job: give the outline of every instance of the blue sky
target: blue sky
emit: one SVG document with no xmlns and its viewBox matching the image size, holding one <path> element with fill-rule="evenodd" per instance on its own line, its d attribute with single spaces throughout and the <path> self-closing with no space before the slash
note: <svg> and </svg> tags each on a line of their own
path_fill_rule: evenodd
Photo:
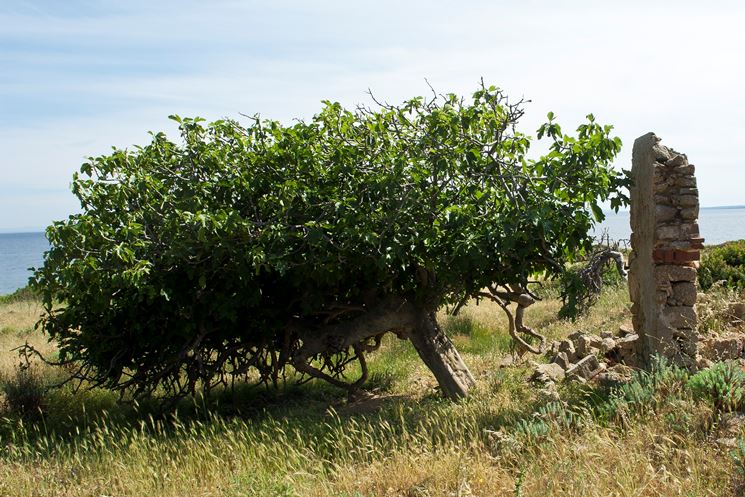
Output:
<svg viewBox="0 0 745 497">
<path fill-rule="evenodd" d="M 5 0 L 0 4 L 0 231 L 40 228 L 75 211 L 77 204 L 69 189 L 70 177 L 87 156 L 146 142 L 148 130 L 174 131 L 167 114 L 197 115 L 212 119 L 258 113 L 285 121 L 312 116 L 324 98 L 350 105 L 369 101 L 365 93 L 369 87 L 379 98 L 393 102 L 428 92 L 425 77 L 440 91 L 470 94 L 482 78 L 505 89 L 510 96 L 530 98 L 522 128 L 532 133 L 550 109 L 566 129 L 573 128 L 591 111 L 602 122 L 614 124 L 625 146 L 616 166 L 629 168 L 632 140 L 648 131 L 656 131 L 666 144 L 686 153 L 696 166 L 703 206 L 743 204 L 745 133 L 745 5 L 736 1 L 684 2 L 517 1 L 513 2 L 271 1 L 27 1 Z"/>
</svg>

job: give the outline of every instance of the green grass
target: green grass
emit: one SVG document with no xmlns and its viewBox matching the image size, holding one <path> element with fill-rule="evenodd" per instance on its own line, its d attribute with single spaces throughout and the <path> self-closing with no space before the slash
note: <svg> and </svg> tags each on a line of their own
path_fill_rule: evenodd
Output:
<svg viewBox="0 0 745 497">
<path fill-rule="evenodd" d="M 734 496 L 743 490 L 742 461 L 714 441 L 727 435 L 745 439 L 744 432 L 725 433 L 726 415 L 711 401 L 691 394 L 687 373 L 665 366 L 650 374 L 639 374 L 632 383 L 617 389 L 572 385 L 560 387 L 561 402 L 547 400 L 538 387 L 526 381 L 530 368 L 523 363 L 501 369 L 495 366 L 510 349 L 501 310 L 491 304 L 468 305 L 457 318 L 440 317 L 477 379 L 478 386 L 470 397 L 457 403 L 440 398 L 435 382 L 409 343 L 388 336 L 370 362 L 372 376 L 365 396 L 349 402 L 340 390 L 315 381 L 298 387 L 291 381 L 276 391 L 246 386 L 214 393 L 210 398 L 185 400 L 173 416 L 158 416 L 157 401 L 136 405 L 119 404 L 111 393 L 100 390 L 74 392 L 68 387 L 48 393 L 40 416 L 23 419 L 8 410 L 0 422 L 0 496 L 126 495 L 193 496 L 464 496 L 519 495 L 526 496 L 637 495 Z M 550 298 L 531 307 L 527 324 L 555 339 L 579 329 L 590 331 L 613 330 L 629 318 L 626 290 L 609 288 L 588 315 L 573 323 L 554 319 L 559 303 Z M 0 316 L 12 310 L 14 324 L 1 333 L 4 355 L 12 341 L 40 338 L 31 328 L 36 307 L 18 308 L 16 303 L 0 303 Z M 14 360 L 0 361 L 3 373 L 13 372 Z M 47 378 L 53 372 L 40 368 L 40 374 Z"/>
</svg>

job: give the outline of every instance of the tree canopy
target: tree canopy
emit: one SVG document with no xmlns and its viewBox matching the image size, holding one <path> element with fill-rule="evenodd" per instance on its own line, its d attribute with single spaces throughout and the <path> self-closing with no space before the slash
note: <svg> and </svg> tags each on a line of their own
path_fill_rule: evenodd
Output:
<svg viewBox="0 0 745 497">
<path fill-rule="evenodd" d="M 43 295 L 46 313 L 40 324 L 59 344 L 60 362 L 77 365 L 75 377 L 140 395 L 160 391 L 176 396 L 235 379 L 276 382 L 287 365 L 344 386 L 344 365 L 357 359 L 366 377 L 365 354 L 375 348 L 386 331 L 410 338 L 449 396 L 463 395 L 472 381 L 456 350 L 436 325 L 435 311 L 445 305 L 457 310 L 467 299 L 488 296 L 504 306 L 517 301 L 519 313 L 530 301 L 529 282 L 536 274 L 558 275 L 575 252 L 590 247 L 592 223 L 603 218 L 600 203 L 609 200 L 615 208 L 626 201 L 621 189 L 628 180 L 610 166 L 622 143 L 590 115 L 573 136 L 564 134 L 551 113 L 536 135 L 549 141 L 548 153 L 534 160 L 527 157 L 532 138 L 514 127 L 523 113 L 523 101 L 511 103 L 500 89 L 482 86 L 467 100 L 452 94 L 417 97 L 396 106 L 378 103 L 350 110 L 328 100 L 312 119 L 288 125 L 255 117 L 245 126 L 229 119 L 212 122 L 171 116 L 180 124 L 181 140 L 173 143 L 162 133 L 153 134 L 150 144 L 89 159 L 74 176 L 72 187 L 82 211 L 46 229 L 51 248 L 32 282 Z M 448 376 L 460 376 L 461 387 L 447 386 Z M 447 363 L 445 374 L 431 361 Z"/>
</svg>

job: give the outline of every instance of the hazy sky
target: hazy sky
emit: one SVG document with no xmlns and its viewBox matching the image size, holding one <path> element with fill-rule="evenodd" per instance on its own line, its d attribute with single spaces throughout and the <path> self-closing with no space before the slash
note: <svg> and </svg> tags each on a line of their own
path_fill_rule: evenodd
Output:
<svg viewBox="0 0 745 497">
<path fill-rule="evenodd" d="M 602 122 L 614 124 L 625 146 L 616 166 L 629 169 L 632 140 L 648 131 L 656 131 L 664 143 L 686 153 L 697 169 L 702 206 L 745 204 L 745 2 L 735 1 L 513 1 L 471 2 L 407 1 L 114 1 L 92 0 L 38 1 L 2 0 L 0 7 L 0 230 L 40 228 L 73 212 L 78 205 L 69 190 L 70 177 L 87 156 L 148 141 L 147 130 L 173 132 L 168 113 L 217 119 L 257 113 L 286 121 L 313 115 L 324 98 L 350 105 L 368 101 L 365 91 L 370 88 L 380 99 L 395 102 L 428 92 L 425 77 L 440 91 L 470 95 L 481 79 L 504 88 L 511 97 L 530 99 L 521 129 L 531 133 L 552 109 L 565 129 L 574 129 L 590 111 Z"/>
</svg>

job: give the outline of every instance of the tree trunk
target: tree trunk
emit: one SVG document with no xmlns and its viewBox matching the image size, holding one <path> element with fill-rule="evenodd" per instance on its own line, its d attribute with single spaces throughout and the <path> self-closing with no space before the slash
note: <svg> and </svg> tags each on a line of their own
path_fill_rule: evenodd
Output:
<svg viewBox="0 0 745 497">
<path fill-rule="evenodd" d="M 409 338 L 423 361 L 435 376 L 444 394 L 451 399 L 457 399 L 466 396 L 470 388 L 475 387 L 475 380 L 452 343 L 439 326 L 434 312 L 421 311 L 418 317 L 417 326 Z"/>
</svg>

